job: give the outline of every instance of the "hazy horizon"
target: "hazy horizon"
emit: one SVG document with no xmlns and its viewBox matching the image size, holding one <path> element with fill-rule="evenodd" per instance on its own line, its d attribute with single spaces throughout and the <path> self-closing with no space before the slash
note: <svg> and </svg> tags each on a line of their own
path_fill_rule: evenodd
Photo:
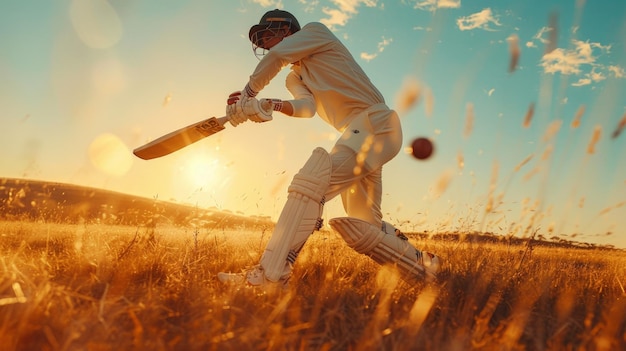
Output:
<svg viewBox="0 0 626 351">
<path fill-rule="evenodd" d="M 407 231 L 478 231 L 524 235 L 537 231 L 547 237 L 558 235 L 580 241 L 626 247 L 626 137 L 622 132 L 626 119 L 626 2 L 570 0 L 551 5 L 539 0 L 515 1 L 410 0 L 398 2 L 366 0 L 302 2 L 296 0 L 139 2 L 72 0 L 52 2 L 7 1 L 0 5 L 0 91 L 0 115 L 6 131 L 0 142 L 0 176 L 84 185 L 132 194 L 276 218 L 285 202 L 289 182 L 317 145 L 330 150 L 338 134 L 319 119 L 292 119 L 276 113 L 272 122 L 261 125 L 249 123 L 222 132 L 162 159 L 146 161 L 132 157 L 132 149 L 171 131 L 210 116 L 223 116 L 227 94 L 242 88 L 257 63 L 246 34 L 263 13 L 277 7 L 293 12 L 303 25 L 314 20 L 328 25 L 345 44 L 402 119 L 405 147 L 417 136 L 433 138 L 436 150 L 431 160 L 417 161 L 404 150 L 384 168 L 383 212 L 386 219 Z M 290 98 L 283 85 L 286 69 L 261 93 L 262 97 Z M 326 204 L 326 219 L 344 215 L 339 198 Z M 405 103 L 412 97 L 419 97 L 414 105 Z"/>
</svg>

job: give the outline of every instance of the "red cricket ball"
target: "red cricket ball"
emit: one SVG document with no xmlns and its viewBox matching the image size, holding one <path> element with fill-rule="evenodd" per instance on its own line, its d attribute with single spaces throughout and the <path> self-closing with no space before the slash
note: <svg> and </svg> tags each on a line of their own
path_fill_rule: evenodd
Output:
<svg viewBox="0 0 626 351">
<path fill-rule="evenodd" d="M 411 152 L 414 157 L 420 160 L 424 160 L 429 158 L 433 154 L 434 150 L 434 146 L 430 139 L 423 137 L 415 138 L 411 144 L 412 151 Z"/>
</svg>

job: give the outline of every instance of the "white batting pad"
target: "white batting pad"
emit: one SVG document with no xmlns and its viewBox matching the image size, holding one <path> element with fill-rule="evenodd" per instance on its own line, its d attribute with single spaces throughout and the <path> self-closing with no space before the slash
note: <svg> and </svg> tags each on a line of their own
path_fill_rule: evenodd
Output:
<svg viewBox="0 0 626 351">
<path fill-rule="evenodd" d="M 329 221 L 329 225 L 341 235 L 348 245 L 356 251 L 370 257 L 379 264 L 392 264 L 396 266 L 404 280 L 410 282 L 418 279 L 422 279 L 426 278 L 426 273 L 424 268 L 421 264 L 421 257 L 422 253 L 405 240 L 398 238 L 395 234 L 387 233 L 379 228 L 365 221 L 356 218 L 344 217 L 339 218 L 334 218 Z"/>
<path fill-rule="evenodd" d="M 288 189 L 288 198 L 279 218 L 274 231 L 269 241 L 261 260 L 261 265 L 264 269 L 266 278 L 273 281 L 278 281 L 285 273 L 285 269 L 289 263 L 286 259 L 290 256 L 292 262 L 295 257 L 308 238 L 316 228 L 318 221 L 321 217 L 324 203 L 324 195 L 329 185 L 332 166 L 330 156 L 326 150 L 318 147 L 313 152 L 311 156 L 300 171 L 295 175 Z"/>
</svg>

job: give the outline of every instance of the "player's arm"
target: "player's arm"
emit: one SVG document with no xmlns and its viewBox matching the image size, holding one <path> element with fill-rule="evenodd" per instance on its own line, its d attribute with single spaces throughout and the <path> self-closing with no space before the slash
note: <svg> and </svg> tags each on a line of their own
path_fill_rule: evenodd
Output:
<svg viewBox="0 0 626 351">
<path fill-rule="evenodd" d="M 253 97 L 265 87 L 269 84 L 272 79 L 285 67 L 291 64 L 320 51 L 326 50 L 335 43 L 335 37 L 323 24 L 313 22 L 307 24 L 299 31 L 285 38 L 270 50 L 257 65 L 249 78 L 248 83 L 244 89 L 244 93 L 249 96 Z"/>
<path fill-rule="evenodd" d="M 276 111 L 280 112 L 288 116 L 304 118 L 309 118 L 314 116 L 316 111 L 315 99 L 313 95 L 296 73 L 292 71 L 288 75 L 286 79 L 286 86 L 288 90 L 294 98 L 290 100 L 270 99 L 260 99 L 260 105 L 267 110 Z"/>
<path fill-rule="evenodd" d="M 295 99 L 283 101 L 283 104 L 281 112 L 289 116 L 307 118 L 313 117 L 316 112 L 316 108 L 315 99 L 313 95 L 306 85 L 302 81 L 296 72 L 292 71 L 286 76 L 286 87 L 294 98 Z"/>
<path fill-rule="evenodd" d="M 288 90 L 295 99 L 290 100 L 270 99 L 258 99 L 248 96 L 245 91 L 236 91 L 229 96 L 226 110 L 230 123 L 234 126 L 244 122 L 249 119 L 258 122 L 265 122 L 271 120 L 273 111 L 277 111 L 289 116 L 305 118 L 309 118 L 314 116 L 316 112 L 315 98 L 309 89 L 302 81 L 297 73 L 293 71 L 288 74 L 286 81 L 286 86 Z"/>
<path fill-rule="evenodd" d="M 293 116 L 294 110 L 291 100 L 269 99 L 261 99 L 262 103 L 267 103 L 271 104 L 271 107 L 273 111 L 277 111 L 289 116 Z"/>
</svg>

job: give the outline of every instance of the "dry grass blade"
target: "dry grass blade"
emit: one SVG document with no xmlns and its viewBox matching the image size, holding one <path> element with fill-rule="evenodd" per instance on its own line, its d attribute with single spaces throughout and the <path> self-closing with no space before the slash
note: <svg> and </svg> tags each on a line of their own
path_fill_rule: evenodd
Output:
<svg viewBox="0 0 626 351">
<path fill-rule="evenodd" d="M 562 125 L 562 120 L 555 120 L 549 124 L 544 135 L 543 139 L 544 143 L 549 141 L 557 134 L 560 129 Z"/>
<path fill-rule="evenodd" d="M 596 150 L 596 145 L 600 139 L 602 132 L 602 127 L 598 125 L 594 129 L 592 137 L 588 145 L 587 149 L 587 153 L 590 154 L 594 154 Z"/>
<path fill-rule="evenodd" d="M 525 165 L 534 157 L 534 154 L 531 154 L 528 156 L 522 161 L 514 168 L 514 171 L 517 172 Z"/>
<path fill-rule="evenodd" d="M 577 111 L 571 124 L 571 128 L 574 129 L 579 127 L 581 122 L 582 117 L 584 114 L 586 109 L 585 105 L 581 105 Z"/>
<path fill-rule="evenodd" d="M 531 103 L 528 108 L 527 112 L 524 118 L 523 127 L 526 128 L 530 127 L 531 122 L 535 111 L 535 104 L 533 103 Z"/>
<path fill-rule="evenodd" d="M 425 115 L 428 117 L 432 117 L 433 112 L 434 108 L 435 100 L 432 90 L 428 87 L 426 87 L 424 95 L 425 95 Z"/>
<path fill-rule="evenodd" d="M 434 187 L 433 190 L 433 198 L 437 198 L 441 196 L 448 188 L 452 180 L 453 176 L 453 171 L 449 170 L 446 170 L 441 174 L 436 182 Z"/>
<path fill-rule="evenodd" d="M 457 165 L 459 169 L 459 170 L 463 170 L 465 165 L 464 156 L 461 150 L 457 154 Z"/>
<path fill-rule="evenodd" d="M 490 213 L 495 210 L 496 204 L 494 198 L 494 193 L 497 186 L 498 179 L 499 175 L 499 163 L 494 161 L 492 167 L 491 178 L 489 187 L 488 198 L 487 203 L 485 207 L 485 212 Z"/>
<path fill-rule="evenodd" d="M 471 102 L 466 105 L 466 116 L 464 132 L 464 137 L 467 138 L 471 135 L 474 125 L 474 118 L 475 120 L 474 111 L 474 106 Z"/>
<path fill-rule="evenodd" d="M 518 65 L 521 52 L 519 44 L 519 37 L 515 34 L 511 34 L 507 39 L 509 46 L 509 58 L 510 56 L 508 72 L 513 73 L 516 69 Z"/>
<path fill-rule="evenodd" d="M 623 295 L 626 296 L 626 291 L 623 284 L 622 283 L 618 276 L 615 277 L 619 285 Z"/>
<path fill-rule="evenodd" d="M 420 329 L 436 302 L 437 297 L 439 294 L 439 288 L 433 285 L 429 285 L 419 294 L 409 313 L 408 324 L 415 330 L 416 334 Z"/>
<path fill-rule="evenodd" d="M 420 85 L 416 79 L 412 77 L 408 77 L 404 79 L 404 83 L 397 95 L 396 102 L 396 108 L 398 112 L 401 116 L 405 114 L 416 105 L 419 101 L 421 97 L 421 89 Z"/>
<path fill-rule="evenodd" d="M 3 341 L 3 350 L 78 349 L 116 350 L 130 347 L 146 350 L 174 349 L 179 350 L 337 350 L 378 349 L 408 351 L 417 349 L 462 350 L 532 349 L 537 345 L 550 345 L 554 349 L 588 349 L 600 342 L 622 350 L 626 344 L 621 338 L 626 328 L 623 300 L 624 293 L 623 278 L 626 256 L 622 251 L 545 246 L 533 239 L 532 248 L 506 241 L 471 244 L 458 236 L 453 241 L 409 235 L 409 240 L 417 246 L 440 253 L 445 259 L 444 269 L 437 282 L 410 284 L 401 281 L 394 267 L 377 265 L 369 258 L 348 249 L 340 237 L 327 232 L 314 234 L 309 240 L 295 268 L 289 290 L 273 293 L 243 286 L 224 286 L 215 281 L 215 272 L 252 263 L 246 252 L 256 250 L 264 229 L 196 233 L 196 228 L 155 227 L 150 240 L 135 240 L 136 228 L 81 224 L 82 250 L 75 250 L 76 226 L 42 227 L 19 223 L 6 226 L 0 248 L 5 253 L 0 262 L 5 274 L 0 276 L 0 295 L 3 299 L 25 299 L 21 302 L 0 305 L 0 337 Z M 492 184 L 497 178 L 497 166 L 492 173 Z M 534 214 L 537 203 L 527 210 Z"/>
<path fill-rule="evenodd" d="M 27 299 L 24 294 L 19 283 L 15 281 L 12 285 L 12 288 L 15 295 L 15 297 L 1 298 L 0 299 L 0 306 L 8 305 L 12 304 L 25 303 L 27 302 Z"/>
<path fill-rule="evenodd" d="M 164 98 L 162 104 L 163 107 L 167 107 L 171 101 L 172 97 L 171 93 L 168 93 Z"/>
<path fill-rule="evenodd" d="M 614 139 L 618 137 L 626 127 L 626 114 L 624 114 L 622 118 L 618 124 L 616 128 L 612 134 L 612 138 Z"/>
<path fill-rule="evenodd" d="M 550 54 L 552 52 L 557 48 L 558 28 L 558 13 L 554 12 L 550 14 L 548 28 L 549 37 L 546 42 L 545 45 L 544 55 Z"/>
</svg>

